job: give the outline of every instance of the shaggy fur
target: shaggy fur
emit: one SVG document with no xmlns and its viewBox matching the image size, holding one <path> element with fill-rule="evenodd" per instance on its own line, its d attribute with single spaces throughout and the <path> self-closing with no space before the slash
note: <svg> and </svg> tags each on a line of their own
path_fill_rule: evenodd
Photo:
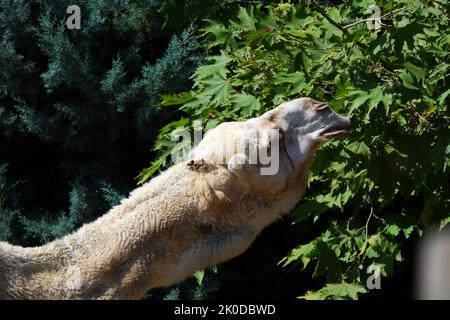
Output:
<svg viewBox="0 0 450 320">
<path fill-rule="evenodd" d="M 307 183 L 307 173 L 315 153 L 320 144 L 344 132 L 340 129 L 349 125 L 349 120 L 336 114 L 323 104 L 308 98 L 303 98 L 286 103 L 260 117 L 243 122 L 225 123 L 208 133 L 203 141 L 196 147 L 188 160 L 174 166 L 131 193 L 130 197 L 95 222 L 85 225 L 76 232 L 40 247 L 24 248 L 0 242 L 0 298 L 19 299 L 141 299 L 149 289 L 175 284 L 190 276 L 196 271 L 231 258 L 244 252 L 263 228 L 294 208 L 303 194 Z M 232 160 L 239 156 L 247 156 L 234 154 L 221 160 L 213 149 L 218 145 L 229 144 L 231 136 L 238 139 L 245 133 L 249 135 L 254 148 L 267 147 L 270 142 L 257 134 L 259 129 L 274 128 L 280 132 L 279 169 L 276 175 L 260 175 L 261 164 L 240 163 Z"/>
</svg>

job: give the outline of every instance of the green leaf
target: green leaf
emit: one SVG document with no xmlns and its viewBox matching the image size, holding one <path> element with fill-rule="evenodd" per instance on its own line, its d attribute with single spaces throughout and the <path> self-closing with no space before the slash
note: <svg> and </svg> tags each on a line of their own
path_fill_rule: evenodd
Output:
<svg viewBox="0 0 450 320">
<path fill-rule="evenodd" d="M 297 94 L 296 95 L 303 93 L 305 94 L 309 93 L 310 88 L 310 84 L 306 81 L 304 74 L 302 72 L 296 71 L 298 72 L 285 74 L 284 73 L 277 75 L 274 80 L 274 84 L 278 85 L 283 84 L 291 84 L 290 89 L 287 93 L 287 95 Z"/>
<path fill-rule="evenodd" d="M 302 261 L 303 265 L 303 270 L 307 266 L 311 259 L 312 258 L 316 255 L 317 251 L 316 243 L 314 241 L 307 244 L 303 245 L 302 245 L 294 249 L 284 258 L 278 263 L 284 267 L 299 259 Z"/>
<path fill-rule="evenodd" d="M 366 157 L 370 157 L 371 153 L 369 147 L 362 141 L 360 142 L 354 142 L 348 145 L 347 144 L 347 149 L 351 151 L 353 153 L 362 155 Z"/>
<path fill-rule="evenodd" d="M 203 29 L 204 35 L 210 34 L 214 35 L 215 40 L 210 42 L 208 48 L 219 46 L 223 46 L 225 49 L 237 47 L 237 43 L 234 36 L 233 31 L 227 28 L 220 23 L 216 22 L 213 20 L 205 19 L 210 24 Z"/>
<path fill-rule="evenodd" d="M 142 184 L 149 180 L 150 176 L 151 178 L 155 172 L 159 169 L 166 164 L 166 160 L 170 152 L 167 152 L 152 162 L 151 166 L 150 167 L 143 170 L 141 172 L 138 177 L 139 181 L 140 182 L 137 183 Z"/>
<path fill-rule="evenodd" d="M 298 299 L 311 300 L 325 300 L 326 298 L 321 292 L 317 291 L 307 291 L 305 295 L 303 296 L 297 297 Z"/>
<path fill-rule="evenodd" d="M 220 122 L 220 121 L 216 119 L 212 119 L 208 121 L 205 127 L 205 131 L 208 130 L 209 130 L 217 126 Z"/>
<path fill-rule="evenodd" d="M 234 110 L 241 110 L 242 115 L 247 118 L 248 118 L 255 114 L 255 112 L 259 111 L 261 107 L 261 105 L 259 101 L 255 96 L 249 94 L 243 93 L 241 93 L 234 96 L 231 101 L 234 106 L 235 106 Z"/>
<path fill-rule="evenodd" d="M 401 230 L 397 225 L 389 225 L 387 229 L 387 232 L 392 235 L 395 236 L 397 236 Z"/>
<path fill-rule="evenodd" d="M 167 106 L 178 105 L 183 104 L 193 99 L 193 97 L 190 92 L 181 92 L 183 93 L 169 95 L 167 94 L 161 95 L 162 100 L 161 105 L 163 106 Z"/>
<path fill-rule="evenodd" d="M 439 229 L 441 230 L 447 226 L 450 222 L 450 216 L 444 219 L 440 222 L 440 226 Z"/>
<path fill-rule="evenodd" d="M 319 202 L 316 200 L 309 200 L 299 204 L 293 211 L 292 213 L 292 217 L 294 218 L 296 222 L 300 222 L 305 220 L 313 214 L 314 214 L 315 219 L 328 209 L 328 206 L 323 203 Z"/>
<path fill-rule="evenodd" d="M 244 37 L 249 45 L 257 44 L 259 43 L 267 37 L 270 33 L 265 30 L 254 30 L 256 31 L 251 31 L 247 33 Z"/>
<path fill-rule="evenodd" d="M 213 62 L 201 66 L 196 70 L 195 74 L 196 82 L 201 82 L 199 81 L 207 78 L 216 77 L 225 78 L 228 73 L 226 66 L 231 60 L 225 52 L 225 51 L 221 50 L 221 55 L 209 57 L 207 60 L 209 62 Z"/>
<path fill-rule="evenodd" d="M 361 106 L 370 98 L 370 94 L 367 92 L 363 91 L 359 91 L 359 93 L 358 97 L 353 100 L 351 104 L 350 108 L 348 112 L 348 115 L 352 115 L 354 111 L 355 110 Z"/>
<path fill-rule="evenodd" d="M 205 93 L 212 96 L 214 98 L 210 101 L 213 103 L 220 103 L 227 99 L 230 95 L 230 88 L 231 90 L 230 82 L 225 78 L 219 77 L 215 77 L 202 82 L 206 85 L 205 88 Z"/>
<path fill-rule="evenodd" d="M 418 90 L 420 89 L 414 85 L 414 80 L 410 73 L 404 69 L 403 68 L 400 72 L 400 77 L 404 86 L 409 89 Z"/>
<path fill-rule="evenodd" d="M 237 16 L 240 22 L 236 25 L 240 28 L 244 30 L 255 30 L 255 20 L 253 17 L 253 9 L 251 6 L 249 9 L 249 13 L 246 8 L 242 7 L 239 7 L 238 15 Z"/>
<path fill-rule="evenodd" d="M 446 90 L 443 94 L 441 94 L 437 100 L 440 105 L 444 105 L 444 102 L 450 94 L 450 89 Z"/>
<path fill-rule="evenodd" d="M 317 241 L 316 245 L 317 249 L 317 263 L 312 277 L 317 277 L 321 276 L 326 273 L 329 280 L 334 280 L 342 273 L 341 263 L 338 258 L 336 253 L 329 245 L 329 244 L 323 241 Z"/>
<path fill-rule="evenodd" d="M 407 154 L 403 153 L 396 149 L 390 144 L 386 144 L 384 148 L 387 154 L 389 154 L 394 153 L 403 158 L 407 158 L 408 156 Z"/>
<path fill-rule="evenodd" d="M 399 227 L 402 231 L 404 234 L 406 238 L 408 238 L 417 226 L 418 222 L 416 217 L 410 215 L 394 214 L 388 214 L 385 218 L 388 224 L 391 225 L 395 225 Z"/>
<path fill-rule="evenodd" d="M 323 288 L 316 292 L 310 291 L 300 298 L 307 300 L 315 300 L 338 299 L 347 299 L 349 298 L 353 300 L 357 300 L 359 294 L 363 293 L 367 293 L 367 291 L 364 287 L 357 283 L 349 283 L 343 282 L 341 283 L 334 283 L 328 284 Z"/>
<path fill-rule="evenodd" d="M 410 62 L 406 62 L 404 65 L 405 68 L 413 75 L 419 80 L 424 79 L 427 73 L 427 72 L 425 68 L 422 68 L 415 65 Z"/>
<path fill-rule="evenodd" d="M 380 102 L 383 101 L 384 97 L 382 90 L 382 88 L 381 87 L 373 90 L 369 97 L 368 108 L 365 118 L 366 121 L 368 121 L 370 117 L 370 114 L 373 109 L 377 107 Z"/>
<path fill-rule="evenodd" d="M 200 270 L 202 271 L 198 271 L 192 276 L 194 276 L 198 284 L 201 285 L 203 281 L 205 273 L 204 270 Z"/>
</svg>

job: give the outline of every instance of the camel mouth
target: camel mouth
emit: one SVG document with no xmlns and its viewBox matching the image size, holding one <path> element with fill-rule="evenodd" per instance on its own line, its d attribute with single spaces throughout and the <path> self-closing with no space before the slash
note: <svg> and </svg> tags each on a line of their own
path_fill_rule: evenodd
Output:
<svg viewBox="0 0 450 320">
<path fill-rule="evenodd" d="M 342 126 L 331 126 L 322 131 L 320 135 L 321 136 L 327 139 L 332 139 L 341 137 L 345 137 L 349 135 L 349 131 L 344 128 L 346 127 Z"/>
</svg>

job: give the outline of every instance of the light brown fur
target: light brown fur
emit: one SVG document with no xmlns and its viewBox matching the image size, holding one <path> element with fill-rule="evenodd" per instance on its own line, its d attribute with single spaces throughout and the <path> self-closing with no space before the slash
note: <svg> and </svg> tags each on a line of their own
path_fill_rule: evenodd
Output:
<svg viewBox="0 0 450 320">
<path fill-rule="evenodd" d="M 263 228 L 291 210 L 301 198 L 306 187 L 308 171 L 319 143 L 312 144 L 302 159 L 292 167 L 286 157 L 282 155 L 280 170 L 276 176 L 260 176 L 255 169 L 258 165 L 231 168 L 216 161 L 214 153 L 209 152 L 211 145 L 207 135 L 190 157 L 194 158 L 197 151 L 202 155 L 202 163 L 193 165 L 191 159 L 174 166 L 131 193 L 130 197 L 97 220 L 80 228 L 77 232 L 40 247 L 24 248 L 0 242 L 0 298 L 21 299 L 141 299 L 150 288 L 173 285 L 190 276 L 196 271 L 239 255 L 246 250 Z M 267 120 L 264 116 L 253 121 L 238 123 L 244 129 L 254 126 L 266 127 Z M 295 100 L 302 112 L 316 102 L 311 99 Z M 226 135 L 234 135 L 235 127 L 231 130 L 225 125 L 215 131 Z M 278 107 L 277 119 L 284 115 L 285 109 Z M 288 154 L 292 146 L 287 145 Z"/>
</svg>

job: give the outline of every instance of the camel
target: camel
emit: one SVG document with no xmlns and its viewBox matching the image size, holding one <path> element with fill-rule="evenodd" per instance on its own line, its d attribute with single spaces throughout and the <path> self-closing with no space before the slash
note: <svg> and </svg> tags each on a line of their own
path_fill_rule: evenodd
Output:
<svg viewBox="0 0 450 320">
<path fill-rule="evenodd" d="M 334 112 L 328 105 L 309 98 L 300 98 L 285 103 L 258 117 L 245 121 L 223 123 L 210 131 L 188 156 L 186 160 L 174 165 L 142 186 L 131 192 L 130 196 L 94 222 L 84 225 L 76 232 L 39 247 L 24 248 L 0 241 L 0 299 L 142 299 L 149 289 L 168 286 L 181 282 L 197 271 L 220 263 L 242 254 L 265 227 L 289 213 L 300 202 L 306 187 L 309 169 L 319 146 L 331 139 L 346 135 L 351 120 Z M 268 164 L 244 152 L 264 150 L 276 157 L 277 165 L 275 172 L 263 173 Z M 245 148 L 230 147 L 226 154 L 217 151 L 224 147 L 229 147 L 230 141 L 242 146 L 244 136 L 249 142 Z"/>
</svg>

